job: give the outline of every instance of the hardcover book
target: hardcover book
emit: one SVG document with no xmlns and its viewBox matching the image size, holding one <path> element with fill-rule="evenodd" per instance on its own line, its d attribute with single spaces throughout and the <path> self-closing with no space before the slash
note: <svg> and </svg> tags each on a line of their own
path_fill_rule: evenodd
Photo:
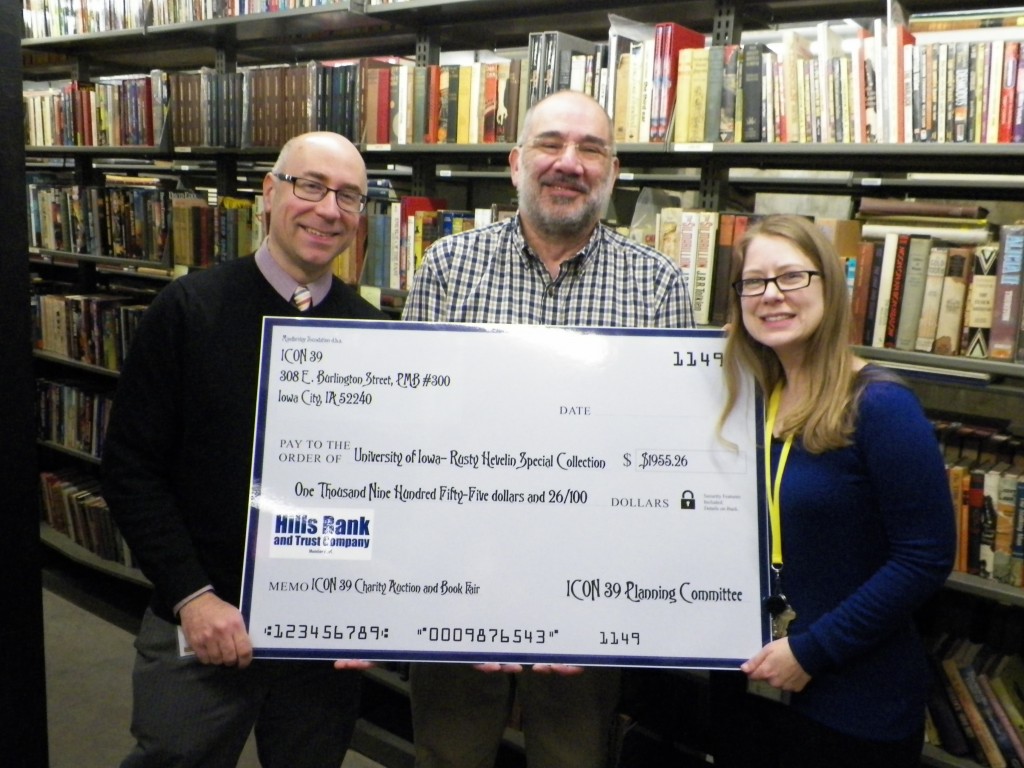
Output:
<svg viewBox="0 0 1024 768">
<path fill-rule="evenodd" d="M 985 721 L 980 712 L 977 702 L 971 693 L 965 681 L 960 667 L 956 658 L 947 658 L 942 660 L 941 664 L 950 682 L 953 691 L 965 714 L 973 732 L 982 750 L 984 759 L 993 767 L 998 766 L 1005 768 L 1006 764 Z"/>
<path fill-rule="evenodd" d="M 924 293 L 914 349 L 923 352 L 931 352 L 936 336 L 937 324 L 942 298 L 942 291 L 949 251 L 948 246 L 940 245 L 933 245 L 930 251 L 926 272 Z"/>
<path fill-rule="evenodd" d="M 708 325 L 711 321 L 711 314 L 714 268 L 714 260 L 716 255 L 716 238 L 719 216 L 716 211 L 699 211 L 697 248 L 693 288 L 691 297 L 695 322 L 699 325 Z"/>
<path fill-rule="evenodd" d="M 677 257 L 677 263 L 682 271 L 691 297 L 695 289 L 695 278 L 697 266 L 698 232 L 700 215 L 698 211 L 685 209 L 680 212 L 679 219 L 679 230 L 678 237 L 679 249 Z"/>
<path fill-rule="evenodd" d="M 674 22 L 663 22 L 655 25 L 653 105 L 649 136 L 651 141 L 666 141 L 672 116 L 676 111 L 676 99 L 680 52 L 685 49 L 703 49 L 705 45 L 705 35 Z"/>
<path fill-rule="evenodd" d="M 833 99 L 834 88 L 831 75 L 833 62 L 844 57 L 841 38 L 828 22 L 821 22 L 816 25 L 818 78 L 816 100 L 818 104 L 819 141 L 829 143 L 842 140 L 838 128 L 841 121 L 841 111 L 840 102 Z"/>
<path fill-rule="evenodd" d="M 709 83 L 709 73 L 710 49 L 706 48 L 693 49 L 692 76 L 690 92 L 689 125 L 687 132 L 687 141 L 694 142 L 704 141 Z M 675 103 L 678 103 L 678 95 Z"/>
<path fill-rule="evenodd" d="M 724 64 L 725 49 L 723 45 L 710 45 L 708 49 L 708 77 L 706 89 L 706 99 L 703 141 L 708 142 L 716 142 L 720 140 L 720 119 L 725 63 Z"/>
<path fill-rule="evenodd" d="M 711 324 L 722 327 L 728 320 L 729 294 L 732 290 L 730 283 L 732 266 L 735 222 L 742 214 L 723 212 L 719 216 L 716 252 L 714 266 L 714 275 L 712 281 L 712 303 Z"/>
<path fill-rule="evenodd" d="M 864 323 L 862 344 L 866 346 L 873 346 L 878 309 L 880 301 L 879 297 L 884 263 L 885 247 L 884 241 L 875 242 L 874 257 L 871 264 L 871 271 L 868 283 L 866 311 Z"/>
<path fill-rule="evenodd" d="M 632 56 L 629 50 L 621 54 L 615 63 L 615 73 L 614 88 L 610 89 L 610 93 L 614 90 L 614 105 L 613 120 L 614 134 L 616 142 L 625 142 L 629 136 L 630 116 L 631 86 L 632 78 L 631 72 L 632 62 Z"/>
<path fill-rule="evenodd" d="M 1002 82 L 1000 101 L 998 139 L 999 143 L 1010 143 L 1013 139 L 1013 130 L 1017 84 L 1017 72 L 1019 64 L 1020 50 L 1020 41 L 1005 41 L 1004 48 Z"/>
<path fill-rule="evenodd" d="M 416 258 L 417 214 L 426 211 L 437 211 L 447 207 L 447 200 L 440 198 L 433 198 L 422 196 L 407 195 L 402 197 L 400 203 L 400 212 L 401 220 L 400 224 L 399 255 L 399 278 L 397 287 L 403 290 L 410 290 L 418 261 Z"/>
<path fill-rule="evenodd" d="M 858 212 L 859 217 L 878 216 L 887 216 L 940 217 L 970 219 L 985 219 L 989 211 L 978 203 L 947 202 L 927 200 L 908 200 L 889 198 L 864 197 L 859 201 Z"/>
<path fill-rule="evenodd" d="M 689 48 L 680 51 L 678 56 L 675 80 L 675 90 L 678 97 L 675 105 L 673 117 L 673 131 L 672 135 L 674 143 L 686 143 L 693 140 L 690 133 L 692 102 L 691 95 L 694 79 L 694 70 L 693 61 L 695 49 Z M 652 141 L 656 141 L 653 135 L 656 131 L 652 125 Z"/>
<path fill-rule="evenodd" d="M 527 109 L 541 99 L 544 91 L 545 49 L 546 37 L 544 32 L 531 32 L 528 37 L 528 94 Z"/>
<path fill-rule="evenodd" d="M 926 283 L 926 275 L 932 244 L 932 238 L 915 236 L 910 238 L 907 259 L 902 301 L 894 344 L 895 349 L 910 351 L 914 349 L 917 340 Z"/>
<path fill-rule="evenodd" d="M 899 298 L 902 291 L 902 282 L 905 266 L 906 249 L 909 244 L 909 236 L 892 233 L 885 236 L 882 257 L 873 327 L 873 333 L 870 345 L 879 348 L 886 346 L 886 338 L 891 326 L 893 341 L 895 333 L 895 323 L 898 316 Z"/>
<path fill-rule="evenodd" d="M 739 80 L 742 75 L 739 66 L 742 50 L 741 45 L 726 45 L 723 50 L 724 58 L 724 65 L 719 118 L 719 129 L 718 142 L 734 142 L 736 135 L 737 105 L 740 88 Z M 738 114 L 742 121 L 742 112 Z"/>
<path fill-rule="evenodd" d="M 1024 719 L 1009 694 L 1004 682 L 996 676 L 998 672 L 998 663 L 991 674 L 983 674 L 979 676 L 979 681 L 1004 729 L 1011 744 L 1018 764 L 1024 764 L 1024 742 L 1022 738 L 1021 728 L 1024 727 Z"/>
<path fill-rule="evenodd" d="M 793 30 L 783 30 L 782 57 L 783 89 L 781 102 L 784 118 L 782 122 L 782 134 L 779 140 L 789 142 L 805 142 L 804 126 L 799 118 L 801 111 L 801 90 L 799 84 L 804 61 L 809 61 L 812 57 L 810 41 Z"/>
<path fill-rule="evenodd" d="M 993 548 L 993 578 L 1002 583 L 1011 584 L 1011 564 L 1014 536 L 1014 530 L 1016 511 L 1016 495 L 1020 477 L 1018 469 L 1008 459 L 998 479 L 998 489 L 995 501 L 995 534 Z"/>
<path fill-rule="evenodd" d="M 1022 764 L 1013 753 L 1012 745 L 1001 723 L 995 715 L 989 700 L 985 695 L 979 680 L 978 671 L 970 664 L 963 664 L 960 669 L 962 678 L 977 706 L 991 739 L 991 745 L 983 736 L 982 743 L 986 756 L 991 768 L 996 768 L 1001 765 L 1010 768 L 1019 768 Z"/>
<path fill-rule="evenodd" d="M 870 285 L 876 247 L 875 242 L 865 240 L 858 243 L 858 253 L 856 260 L 853 291 L 851 293 L 851 318 L 850 343 L 858 345 L 862 344 L 864 340 L 864 329 L 868 303 Z"/>
<path fill-rule="evenodd" d="M 944 355 L 958 355 L 960 352 L 967 291 L 973 269 L 973 248 L 963 247 L 949 247 L 947 255 L 947 267 L 944 279 L 935 340 L 931 352 Z"/>
<path fill-rule="evenodd" d="M 970 727 L 960 704 L 934 654 L 943 652 L 941 648 L 937 651 L 930 652 L 928 660 L 932 683 L 929 687 L 928 712 L 934 723 L 938 737 L 937 741 L 945 751 L 952 755 L 964 757 L 972 753 L 965 732 Z"/>
<path fill-rule="evenodd" d="M 542 79 L 544 84 L 540 98 L 556 92 L 570 88 L 570 84 L 572 65 L 572 57 L 577 54 L 581 54 L 593 57 L 595 50 L 595 43 L 561 31 L 547 31 L 544 50 L 545 68 Z"/>
<path fill-rule="evenodd" d="M 762 138 L 764 114 L 762 97 L 764 76 L 763 67 L 763 57 L 768 51 L 767 46 L 761 43 L 751 43 L 743 46 L 741 81 L 742 99 L 742 108 L 740 137 L 743 142 L 760 142 Z"/>
<path fill-rule="evenodd" d="M 654 41 L 655 25 L 635 21 L 613 14 L 609 14 L 609 33 L 607 59 L 607 65 L 612 76 L 607 91 L 606 112 L 617 119 L 620 110 L 626 110 L 620 98 L 625 92 L 625 98 L 628 98 L 629 84 L 628 63 L 623 64 L 623 55 L 628 59 L 632 44 L 645 40 Z M 626 67 L 625 77 L 627 82 L 623 83 L 621 67 Z"/>
<path fill-rule="evenodd" d="M 973 270 L 966 300 L 961 354 L 966 357 L 987 358 L 989 354 L 989 346 L 997 283 L 998 253 L 998 246 L 993 244 L 975 246 L 973 254 Z"/>
<path fill-rule="evenodd" d="M 989 344 L 989 357 L 994 360 L 1013 361 L 1017 352 L 1021 310 L 1024 273 L 1024 225 L 1005 225 L 1000 228 L 998 252 L 998 264 L 993 313 Z"/>
</svg>

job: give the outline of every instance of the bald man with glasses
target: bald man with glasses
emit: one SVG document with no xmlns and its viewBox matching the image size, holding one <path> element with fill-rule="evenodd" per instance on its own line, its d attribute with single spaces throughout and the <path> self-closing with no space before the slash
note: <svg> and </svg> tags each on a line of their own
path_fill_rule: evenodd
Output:
<svg viewBox="0 0 1024 768">
<path fill-rule="evenodd" d="M 332 261 L 355 239 L 367 188 L 366 168 L 357 149 L 339 134 L 320 132 L 296 136 L 285 145 L 262 186 L 269 218 L 268 235 L 256 253 L 177 280 L 162 290 L 144 316 L 120 377 L 103 459 L 104 495 L 127 544 L 155 589 L 136 643 L 132 732 L 137 744 L 122 766 L 233 766 L 254 729 L 260 763 L 266 768 L 339 768 L 347 749 L 359 707 L 359 672 L 334 669 L 329 661 L 253 660 L 252 645 L 239 608 L 263 318 L 267 316 L 379 319 L 384 316 L 331 274 Z"/>
</svg>

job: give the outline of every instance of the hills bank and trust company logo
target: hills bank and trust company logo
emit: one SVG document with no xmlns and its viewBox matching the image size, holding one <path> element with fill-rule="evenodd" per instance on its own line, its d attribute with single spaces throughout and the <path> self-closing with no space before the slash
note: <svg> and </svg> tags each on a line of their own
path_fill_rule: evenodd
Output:
<svg viewBox="0 0 1024 768">
<path fill-rule="evenodd" d="M 373 533 L 375 520 L 373 510 L 348 510 L 346 516 L 338 516 L 334 511 L 321 513 L 309 512 L 295 515 L 275 514 L 272 518 L 272 531 L 269 548 L 269 556 L 273 558 L 350 560 L 368 560 L 372 558 Z"/>
</svg>

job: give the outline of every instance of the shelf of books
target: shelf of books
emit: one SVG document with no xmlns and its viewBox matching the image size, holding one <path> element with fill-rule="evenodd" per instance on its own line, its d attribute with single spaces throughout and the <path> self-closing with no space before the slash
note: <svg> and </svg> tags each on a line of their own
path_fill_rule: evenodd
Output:
<svg viewBox="0 0 1024 768">
<path fill-rule="evenodd" d="M 264 130 L 287 116 L 286 134 L 298 127 L 331 127 L 370 147 L 456 143 L 460 145 L 509 141 L 525 108 L 553 87 L 589 90 L 609 108 L 621 143 L 656 143 L 680 154 L 721 155 L 729 162 L 862 164 L 867 154 L 875 164 L 917 168 L 936 161 L 957 168 L 1006 170 L 998 156 L 1015 157 L 1024 134 L 1024 115 L 1015 105 L 1020 36 L 1015 27 L 914 32 L 915 26 L 879 18 L 746 32 L 734 42 L 722 43 L 673 22 L 634 21 L 603 12 L 600 27 L 583 37 L 578 13 L 566 18 L 568 33 L 551 16 L 531 23 L 551 29 L 518 33 L 511 47 L 466 50 L 457 46 L 468 38 L 494 45 L 494 32 L 441 44 L 437 64 L 411 58 L 408 43 L 398 44 L 381 28 L 360 31 L 377 48 L 374 56 L 357 54 L 346 40 L 332 37 L 334 58 L 322 58 L 302 41 L 335 32 L 332 13 L 361 18 L 393 16 L 414 28 L 426 14 L 432 31 L 441 12 L 482 20 L 508 15 L 507 3 L 488 0 L 439 4 L 426 0 L 371 6 L 365 15 L 344 4 L 92 33 L 32 37 L 24 41 L 25 50 L 68 50 L 92 63 L 93 54 L 114 47 L 105 35 L 118 34 L 156 53 L 176 47 L 158 36 L 165 29 L 186 31 L 193 46 L 207 30 L 232 29 L 232 38 L 210 34 L 213 44 L 237 52 L 242 43 L 285 39 L 292 45 L 281 59 L 296 63 L 274 65 L 272 52 L 262 51 L 259 64 L 219 70 L 213 52 L 191 71 L 172 60 L 151 72 L 50 85 L 25 94 L 32 146 L 155 145 L 155 139 L 130 141 L 103 133 L 121 122 L 101 119 L 115 92 L 138 93 L 170 115 L 174 147 L 278 146 L 281 135 Z M 64 114 L 47 101 L 70 107 L 71 119 L 53 131 L 48 124 Z M 636 7 L 655 17 L 665 11 L 657 2 Z M 452 126 L 442 122 L 453 105 Z"/>
<path fill-rule="evenodd" d="M 130 555 L 122 542 L 112 538 L 110 556 L 100 555 L 90 548 L 78 543 L 66 533 L 58 530 L 44 521 L 40 526 L 40 538 L 43 543 L 60 552 L 70 559 L 94 569 L 143 586 L 152 586 L 137 567 L 131 564 Z M 96 535 L 98 541 L 107 536 L 115 536 L 109 529 L 106 533 Z M 117 557 L 125 558 L 124 562 L 113 558 Z"/>
<path fill-rule="evenodd" d="M 65 55 L 75 62 L 85 57 L 95 71 L 135 71 L 152 67 L 183 68 L 211 65 L 216 52 L 231 49 L 241 63 L 257 63 L 270 60 L 293 60 L 297 57 L 315 57 L 344 46 L 352 56 L 385 46 L 411 50 L 415 41 L 410 31 L 398 34 L 387 25 L 363 13 L 363 0 L 342 0 L 314 5 L 291 3 L 262 4 L 158 2 L 154 3 L 127 3 L 94 11 L 81 0 L 63 0 L 47 5 L 25 7 L 22 49 L 29 54 L 30 65 L 38 58 L 44 67 L 51 67 Z"/>
<path fill-rule="evenodd" d="M 40 458 L 39 493 L 43 541 L 73 559 L 112 574 L 138 582 L 145 583 L 114 524 L 102 496 L 98 475 L 104 435 L 111 405 L 116 371 L 93 364 L 82 363 L 67 356 L 38 351 L 36 356 L 49 365 L 46 370 L 40 370 L 36 385 L 38 412 L 38 442 Z"/>
<path fill-rule="evenodd" d="M 1011 766 L 1020 764 L 1024 750 L 1020 739 L 1024 728 L 1024 660 L 1020 657 L 1021 626 L 1019 609 L 999 605 L 981 612 L 978 606 L 993 606 L 990 602 L 980 602 L 961 595 L 955 600 L 946 600 L 942 607 L 951 617 L 949 628 L 939 630 L 927 636 L 933 685 L 929 696 L 926 744 L 922 758 L 923 765 L 963 768 Z"/>
</svg>

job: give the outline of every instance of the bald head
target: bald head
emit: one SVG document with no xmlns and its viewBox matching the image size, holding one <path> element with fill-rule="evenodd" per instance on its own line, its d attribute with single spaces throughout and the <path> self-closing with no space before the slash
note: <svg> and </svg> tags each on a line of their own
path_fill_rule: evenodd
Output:
<svg viewBox="0 0 1024 768">
<path fill-rule="evenodd" d="M 603 140 L 614 155 L 614 133 L 612 121 L 601 104 L 590 96 L 579 92 L 566 90 L 554 93 L 535 103 L 526 113 L 519 141 L 520 147 L 541 132 L 560 115 L 571 114 L 574 119 L 583 121 L 580 127 L 596 138 Z"/>
<path fill-rule="evenodd" d="M 366 189 L 366 173 L 365 162 L 355 145 L 342 135 L 327 131 L 318 131 L 298 135 L 288 140 L 282 148 L 274 165 L 274 172 L 281 172 L 288 167 L 295 154 L 324 154 L 336 157 L 347 166 L 350 172 L 361 172 L 363 183 L 360 190 L 365 193 Z"/>
</svg>

